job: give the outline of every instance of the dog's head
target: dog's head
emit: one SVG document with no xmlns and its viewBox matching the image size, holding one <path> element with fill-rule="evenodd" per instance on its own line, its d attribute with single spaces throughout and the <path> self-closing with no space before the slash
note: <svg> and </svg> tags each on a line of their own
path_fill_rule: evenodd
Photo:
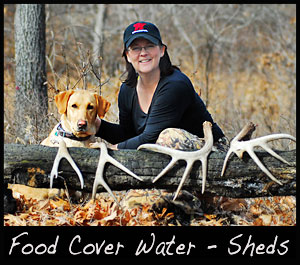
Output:
<svg viewBox="0 0 300 265">
<path fill-rule="evenodd" d="M 107 111 L 108 111 L 111 104 L 102 97 L 92 92 L 85 90 L 68 90 L 60 93 L 55 96 L 56 105 L 60 114 L 62 114 L 62 119 L 63 125 L 67 128 L 63 128 L 72 132 L 75 136 L 80 137 L 84 137 L 89 135 L 93 135 L 96 133 L 96 129 L 95 122 L 97 115 L 102 119 Z"/>
</svg>

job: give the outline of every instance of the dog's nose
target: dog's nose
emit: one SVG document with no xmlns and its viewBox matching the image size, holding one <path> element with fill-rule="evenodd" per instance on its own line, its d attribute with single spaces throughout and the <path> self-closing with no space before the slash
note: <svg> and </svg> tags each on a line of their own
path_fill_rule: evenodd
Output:
<svg viewBox="0 0 300 265">
<path fill-rule="evenodd" d="M 77 124 L 78 128 L 81 130 L 83 130 L 87 128 L 87 121 L 83 120 L 79 120 Z"/>
</svg>

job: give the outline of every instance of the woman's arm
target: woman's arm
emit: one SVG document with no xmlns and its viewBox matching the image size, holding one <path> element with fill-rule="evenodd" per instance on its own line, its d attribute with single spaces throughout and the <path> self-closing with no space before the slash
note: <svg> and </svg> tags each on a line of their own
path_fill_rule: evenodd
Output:
<svg viewBox="0 0 300 265">
<path fill-rule="evenodd" d="M 134 136 L 134 134 L 131 111 L 129 107 L 130 106 L 130 102 L 132 95 L 132 91 L 126 89 L 122 84 L 119 94 L 118 98 L 119 116 L 119 124 L 117 124 L 98 119 L 96 125 L 98 128 L 96 135 L 98 137 L 100 137 L 113 144 L 116 144 Z"/>
</svg>

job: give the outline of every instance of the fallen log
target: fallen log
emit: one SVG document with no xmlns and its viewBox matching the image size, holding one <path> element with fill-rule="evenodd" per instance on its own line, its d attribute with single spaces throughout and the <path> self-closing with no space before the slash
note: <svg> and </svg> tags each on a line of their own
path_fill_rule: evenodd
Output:
<svg viewBox="0 0 300 265">
<path fill-rule="evenodd" d="M 273 175 L 281 181 L 283 186 L 271 181 L 245 153 L 243 160 L 235 156 L 230 157 L 224 177 L 221 177 L 222 165 L 226 154 L 221 152 L 213 152 L 209 155 L 208 164 L 208 170 L 205 193 L 209 194 L 236 198 L 241 197 L 296 195 L 296 150 L 289 151 L 275 151 L 281 156 L 292 164 L 288 165 L 277 160 L 266 152 L 258 151 L 256 153 L 261 162 L 268 168 Z M 104 177 L 112 190 L 120 190 L 152 188 L 175 190 L 180 182 L 185 166 L 185 162 L 180 161 L 167 174 L 154 184 L 151 182 L 170 161 L 170 156 L 149 151 L 123 150 L 114 151 L 109 149 L 110 155 L 144 180 L 143 182 L 136 180 L 111 164 L 105 166 Z M 33 187 L 48 188 L 50 183 L 48 175 L 51 170 L 58 148 L 35 145 L 4 144 L 4 183 L 11 183 L 24 184 Z M 83 174 L 84 180 L 84 190 L 88 192 L 92 191 L 94 179 L 100 153 L 99 149 L 74 148 L 69 148 L 70 154 Z M 68 189 L 80 190 L 80 183 L 76 174 L 67 161 L 63 159 L 60 164 L 60 177 L 54 180 L 53 186 L 57 188 L 64 188 L 66 181 Z M 201 163 L 196 162 L 183 188 L 189 191 L 201 191 L 202 180 L 201 173 Z M 99 186 L 97 192 L 104 191 L 103 187 Z"/>
</svg>

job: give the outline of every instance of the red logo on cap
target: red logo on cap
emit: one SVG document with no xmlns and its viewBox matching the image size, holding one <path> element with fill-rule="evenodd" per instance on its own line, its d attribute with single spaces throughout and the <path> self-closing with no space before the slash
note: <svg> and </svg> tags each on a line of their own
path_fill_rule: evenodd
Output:
<svg viewBox="0 0 300 265">
<path fill-rule="evenodd" d="M 136 31 L 143 30 L 145 25 L 147 24 L 145 23 L 137 23 L 133 25 L 135 29 L 134 31 Z"/>
</svg>

